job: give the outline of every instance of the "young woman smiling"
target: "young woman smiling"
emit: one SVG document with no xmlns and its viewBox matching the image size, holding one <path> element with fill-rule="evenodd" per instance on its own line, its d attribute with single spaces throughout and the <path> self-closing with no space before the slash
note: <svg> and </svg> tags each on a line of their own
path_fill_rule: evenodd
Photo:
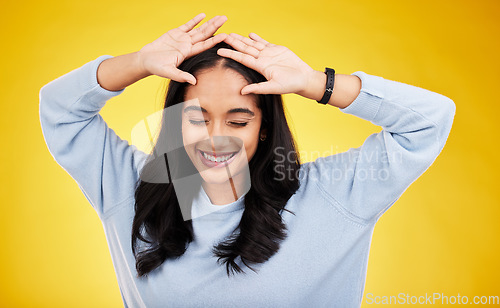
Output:
<svg viewBox="0 0 500 308">
<path fill-rule="evenodd" d="M 360 307 L 364 287 L 371 236 L 377 220 L 433 162 L 444 146 L 454 118 L 455 106 L 452 100 L 434 92 L 359 72 L 349 75 L 326 73 L 314 70 L 287 48 L 270 43 L 252 32 L 248 38 L 235 34 L 214 34 L 227 19 L 219 15 L 195 29 L 205 16 L 200 14 L 184 25 L 169 31 L 137 52 L 116 57 L 102 56 L 44 86 L 40 93 L 40 117 L 45 140 L 54 158 L 76 180 L 102 220 L 125 306 L 138 307 L 229 307 Z M 294 93 L 326 104 L 381 126 L 383 131 L 368 136 L 361 147 L 301 164 L 284 114 L 281 94 Z M 126 87 L 151 74 L 170 79 L 160 131 L 152 152 L 147 155 L 120 138 L 105 123 L 98 113 L 108 99 L 122 93 Z"/>
</svg>

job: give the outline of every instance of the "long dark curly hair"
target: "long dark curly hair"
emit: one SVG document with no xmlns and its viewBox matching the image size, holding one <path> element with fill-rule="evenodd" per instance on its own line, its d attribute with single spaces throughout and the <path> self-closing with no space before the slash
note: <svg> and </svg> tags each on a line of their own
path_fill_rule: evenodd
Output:
<svg viewBox="0 0 500 308">
<path fill-rule="evenodd" d="M 299 187 L 298 172 L 300 165 L 295 143 L 286 119 L 281 95 L 258 95 L 258 107 L 262 113 L 261 129 L 267 129 L 265 141 L 260 141 L 256 151 L 249 164 L 251 187 L 244 197 L 244 210 L 239 225 L 230 236 L 213 247 L 214 256 L 218 258 L 218 262 L 226 266 L 227 275 L 245 272 L 235 261 L 239 255 L 243 264 L 255 272 L 251 264 L 258 264 L 266 261 L 279 250 L 281 241 L 286 238 L 286 227 L 280 215 L 287 202 Z M 135 191 L 135 214 L 132 227 L 132 250 L 136 260 L 136 267 L 139 278 L 158 268 L 166 259 L 181 257 L 194 237 L 191 219 L 184 220 L 172 179 L 196 174 L 196 170 L 184 149 L 181 148 L 151 159 L 142 170 Z M 233 60 L 217 55 L 217 49 L 222 48 L 235 49 L 222 41 L 212 48 L 185 60 L 178 68 L 196 76 L 197 72 L 220 65 L 239 73 L 250 83 L 259 83 L 267 80 L 261 74 Z M 176 135 L 168 134 L 168 127 L 181 127 L 181 115 L 168 115 L 164 113 L 159 135 L 151 153 L 160 153 L 167 147 L 159 141 L 166 143 L 182 140 L 180 133 Z M 163 110 L 183 102 L 187 84 L 170 80 Z M 157 171 L 160 164 L 167 167 L 165 181 L 150 180 L 152 170 Z M 285 177 L 276 175 L 285 173 L 291 176 Z M 199 175 L 199 184 L 201 188 L 202 179 Z"/>
</svg>

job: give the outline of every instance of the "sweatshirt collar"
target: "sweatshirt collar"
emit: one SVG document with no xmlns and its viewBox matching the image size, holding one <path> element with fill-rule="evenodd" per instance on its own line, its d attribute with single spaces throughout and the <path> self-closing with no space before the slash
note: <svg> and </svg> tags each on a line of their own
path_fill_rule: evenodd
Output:
<svg viewBox="0 0 500 308">
<path fill-rule="evenodd" d="M 231 213 L 239 210 L 244 209 L 244 198 L 246 194 L 244 194 L 238 198 L 239 199 L 228 204 L 222 205 L 214 205 L 210 200 L 206 192 L 201 185 L 198 195 L 194 198 L 193 202 L 192 211 L 192 217 L 195 218 L 202 216 L 209 215 L 217 215 Z"/>
</svg>

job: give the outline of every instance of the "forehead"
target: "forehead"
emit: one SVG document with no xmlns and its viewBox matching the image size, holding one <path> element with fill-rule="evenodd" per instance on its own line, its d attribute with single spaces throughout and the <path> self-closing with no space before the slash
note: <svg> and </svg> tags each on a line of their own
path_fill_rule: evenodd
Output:
<svg viewBox="0 0 500 308">
<path fill-rule="evenodd" d="M 185 94 L 185 100 L 198 99 L 200 105 L 210 112 L 222 111 L 234 108 L 243 107 L 247 108 L 255 112 L 257 111 L 257 97 L 255 94 L 241 95 L 241 89 L 245 86 L 249 84 L 243 76 L 237 72 L 231 69 L 221 67 L 217 67 L 199 72 L 196 76 L 197 82 L 195 86 L 191 85 L 187 86 Z"/>
</svg>

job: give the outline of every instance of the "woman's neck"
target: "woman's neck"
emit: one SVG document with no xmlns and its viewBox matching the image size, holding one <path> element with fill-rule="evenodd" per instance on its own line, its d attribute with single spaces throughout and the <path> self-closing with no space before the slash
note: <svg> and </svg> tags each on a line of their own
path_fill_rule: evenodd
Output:
<svg viewBox="0 0 500 308">
<path fill-rule="evenodd" d="M 217 205 L 224 205 L 229 204 L 236 201 L 244 194 L 248 191 L 250 187 L 250 183 L 246 184 L 249 181 L 242 181 L 239 177 L 234 177 L 222 183 L 210 183 L 203 181 L 202 185 L 212 204 Z"/>
</svg>

